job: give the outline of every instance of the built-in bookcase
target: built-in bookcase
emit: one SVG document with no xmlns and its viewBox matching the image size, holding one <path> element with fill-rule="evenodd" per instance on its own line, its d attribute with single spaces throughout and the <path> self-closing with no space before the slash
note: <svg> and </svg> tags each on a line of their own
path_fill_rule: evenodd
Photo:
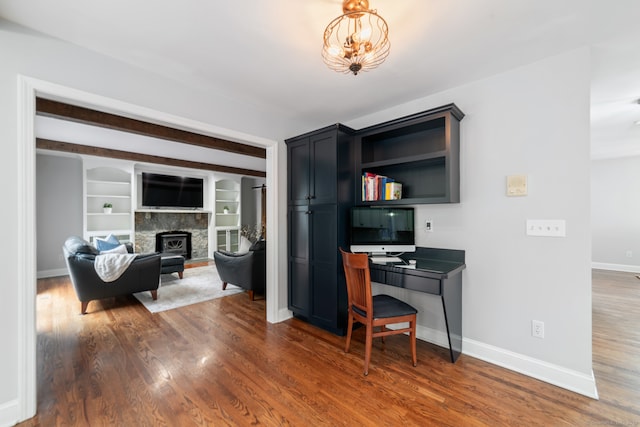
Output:
<svg viewBox="0 0 640 427">
<path fill-rule="evenodd" d="M 215 231 L 216 241 L 215 246 L 218 250 L 222 250 L 234 252 L 238 250 L 240 239 L 240 202 L 241 188 L 239 179 L 226 178 L 215 181 Z"/>
<path fill-rule="evenodd" d="M 123 242 L 133 241 L 133 212 L 132 208 L 133 202 L 133 168 L 105 166 L 94 166 L 89 162 L 85 162 L 84 199 L 84 236 L 86 240 L 92 241 L 97 237 L 104 237 L 110 234 L 116 235 Z M 111 209 L 105 209 L 104 204 L 111 204 Z"/>
</svg>

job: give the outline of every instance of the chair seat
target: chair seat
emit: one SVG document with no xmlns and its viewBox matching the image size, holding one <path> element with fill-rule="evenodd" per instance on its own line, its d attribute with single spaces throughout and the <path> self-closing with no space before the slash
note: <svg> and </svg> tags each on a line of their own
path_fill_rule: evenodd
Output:
<svg viewBox="0 0 640 427">
<path fill-rule="evenodd" d="M 373 296 L 373 305 L 374 309 L 372 318 L 377 319 L 403 316 L 407 315 L 416 314 L 417 310 L 410 305 L 391 296 L 382 294 Z M 355 312 L 362 316 L 366 316 L 366 312 L 355 307 L 352 307 Z"/>
</svg>

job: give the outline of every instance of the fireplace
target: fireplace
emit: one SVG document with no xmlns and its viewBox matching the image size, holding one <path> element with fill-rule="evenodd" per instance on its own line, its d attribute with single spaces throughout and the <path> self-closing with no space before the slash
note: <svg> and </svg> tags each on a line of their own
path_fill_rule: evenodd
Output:
<svg viewBox="0 0 640 427">
<path fill-rule="evenodd" d="M 185 257 L 185 259 L 191 259 L 192 253 L 191 233 L 184 231 L 167 231 L 156 234 L 156 252 L 174 255 L 181 255 Z"/>
</svg>

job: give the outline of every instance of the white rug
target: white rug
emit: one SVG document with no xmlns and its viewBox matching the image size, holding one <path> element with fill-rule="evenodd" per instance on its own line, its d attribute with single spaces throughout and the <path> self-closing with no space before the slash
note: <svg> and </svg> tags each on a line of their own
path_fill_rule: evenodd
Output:
<svg viewBox="0 0 640 427">
<path fill-rule="evenodd" d="M 183 279 L 180 280 L 177 273 L 169 274 L 164 274 L 160 276 L 161 284 L 158 290 L 158 298 L 156 301 L 152 300 L 150 292 L 148 291 L 133 294 L 150 312 L 155 313 L 189 305 L 242 292 L 242 289 L 234 285 L 228 284 L 226 290 L 222 291 L 222 284 L 214 265 L 204 267 L 190 268 L 185 269 L 183 275 Z"/>
</svg>

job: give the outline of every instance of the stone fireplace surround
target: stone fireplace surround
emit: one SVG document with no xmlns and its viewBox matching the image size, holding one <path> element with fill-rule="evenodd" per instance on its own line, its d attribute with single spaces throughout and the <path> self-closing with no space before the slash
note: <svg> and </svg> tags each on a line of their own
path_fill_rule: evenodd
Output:
<svg viewBox="0 0 640 427">
<path fill-rule="evenodd" d="M 156 234 L 158 233 L 179 230 L 191 233 L 191 237 L 192 259 L 208 259 L 209 215 L 207 212 L 198 212 L 188 211 L 180 212 L 172 211 L 164 212 L 160 209 L 152 211 L 135 211 L 135 251 L 141 253 L 156 252 Z"/>
</svg>

